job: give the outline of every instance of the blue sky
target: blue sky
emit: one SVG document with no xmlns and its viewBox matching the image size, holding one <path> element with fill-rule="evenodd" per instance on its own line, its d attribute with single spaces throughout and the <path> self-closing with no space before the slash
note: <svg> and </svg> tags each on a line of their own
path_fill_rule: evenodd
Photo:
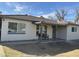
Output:
<svg viewBox="0 0 79 59">
<path fill-rule="evenodd" d="M 68 12 L 68 16 L 67 14 L 68 19 L 72 20 L 73 19 L 74 19 L 75 14 L 74 16 L 75 12 L 75 10 L 74 12 L 75 8 L 79 8 L 79 3 L 78 2 L 74 3 L 76 2 L 71 3 L 73 2 L 69 3 L 71 2 L 0 2 L 0 12 L 1 10 L 3 14 L 28 14 L 36 16 L 40 16 L 43 15 L 45 17 L 51 16 L 54 17 L 55 15 L 55 10 L 58 9 L 66 9 Z"/>
</svg>

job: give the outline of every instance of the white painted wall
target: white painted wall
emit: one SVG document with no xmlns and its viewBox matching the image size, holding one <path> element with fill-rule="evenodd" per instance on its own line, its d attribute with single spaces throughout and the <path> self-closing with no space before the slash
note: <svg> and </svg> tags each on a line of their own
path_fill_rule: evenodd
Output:
<svg viewBox="0 0 79 59">
<path fill-rule="evenodd" d="M 66 26 L 62 26 L 58 28 L 57 27 L 56 34 L 56 38 L 62 39 L 66 39 L 67 37 L 67 31 Z"/>
<path fill-rule="evenodd" d="M 67 40 L 74 40 L 79 39 L 79 26 L 71 25 L 70 24 L 67 28 Z M 72 27 L 77 27 L 77 32 L 71 32 Z"/>
<path fill-rule="evenodd" d="M 11 19 L 5 19 L 5 21 L 2 21 L 2 28 L 1 37 L 1 41 L 10 41 L 23 40 L 32 40 L 30 39 L 34 40 L 32 39 L 37 39 L 36 34 L 36 25 L 32 24 L 31 22 L 19 20 Z M 22 23 L 26 24 L 26 34 L 8 34 L 8 22 L 11 22 Z M 49 36 L 49 38 L 52 38 L 52 29 L 51 25 L 48 25 L 47 32 L 47 33 Z"/>
<path fill-rule="evenodd" d="M 36 39 L 37 38 L 36 35 L 36 26 L 31 23 L 32 22 L 18 20 L 10 19 L 5 19 L 5 21 L 2 21 L 2 28 L 1 37 L 1 41 L 10 41 L 21 40 L 25 40 Z M 8 34 L 8 22 L 13 22 L 22 23 L 26 24 L 26 34 Z"/>
</svg>

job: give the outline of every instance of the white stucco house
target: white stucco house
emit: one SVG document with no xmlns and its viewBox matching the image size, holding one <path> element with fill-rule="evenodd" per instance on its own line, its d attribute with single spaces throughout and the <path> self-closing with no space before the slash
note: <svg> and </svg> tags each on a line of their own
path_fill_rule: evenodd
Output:
<svg viewBox="0 0 79 59">
<path fill-rule="evenodd" d="M 59 39 L 66 40 L 74 40 L 79 39 L 79 25 L 75 23 L 69 22 L 64 22 L 66 21 L 62 22 L 57 22 L 56 20 L 52 20 L 46 19 L 42 17 L 37 17 L 29 15 L 0 15 L 0 41 L 14 41 L 29 40 L 55 40 L 56 39 L 61 40 Z"/>
</svg>

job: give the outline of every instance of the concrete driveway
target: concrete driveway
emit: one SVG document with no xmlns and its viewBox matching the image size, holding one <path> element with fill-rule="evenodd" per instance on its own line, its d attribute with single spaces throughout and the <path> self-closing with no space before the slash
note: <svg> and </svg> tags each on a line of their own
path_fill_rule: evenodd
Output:
<svg viewBox="0 0 79 59">
<path fill-rule="evenodd" d="M 40 44 L 35 43 L 31 44 L 33 43 L 29 44 L 2 44 L 0 48 L 1 48 L 3 52 L 2 51 L 2 55 L 0 51 L 0 56 L 7 56 L 10 57 L 8 56 L 12 57 L 16 57 L 20 56 L 21 57 L 25 57 L 25 56 L 29 57 L 36 56 L 34 57 L 43 56 L 43 57 L 50 56 L 57 56 L 55 57 L 60 56 L 65 57 L 63 56 L 68 57 L 75 56 L 79 56 L 79 41 L 73 41 L 69 43 L 64 42 L 60 43 L 40 43 L 42 44 L 38 43 Z"/>
</svg>

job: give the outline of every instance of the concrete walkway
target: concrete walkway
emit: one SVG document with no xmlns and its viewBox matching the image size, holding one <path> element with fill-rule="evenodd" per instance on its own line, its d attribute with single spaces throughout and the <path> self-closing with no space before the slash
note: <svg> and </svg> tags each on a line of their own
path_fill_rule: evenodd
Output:
<svg viewBox="0 0 79 59">
<path fill-rule="evenodd" d="M 15 41 L 6 41 L 0 43 L 2 44 L 25 44 L 38 43 L 51 43 L 55 42 L 54 43 L 58 42 L 62 42 L 66 41 L 61 39 L 58 39 L 54 40 L 39 40 L 41 41 L 37 40 L 27 40 Z"/>
</svg>

